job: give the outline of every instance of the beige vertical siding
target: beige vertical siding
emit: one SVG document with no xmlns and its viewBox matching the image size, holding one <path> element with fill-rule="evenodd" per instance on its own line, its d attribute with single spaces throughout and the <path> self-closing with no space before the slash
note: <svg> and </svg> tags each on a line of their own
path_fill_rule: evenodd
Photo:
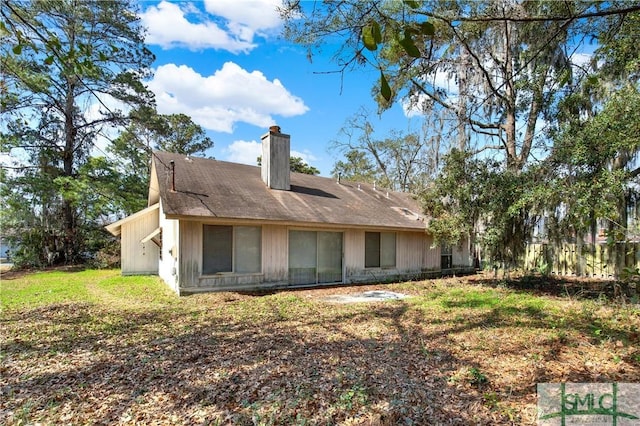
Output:
<svg viewBox="0 0 640 426">
<path fill-rule="evenodd" d="M 435 245 L 433 237 L 429 235 L 425 235 L 425 248 L 423 262 L 423 268 L 426 270 L 439 270 L 441 267 L 441 249 L 439 245 Z"/>
<path fill-rule="evenodd" d="M 452 248 L 452 262 L 454 267 L 468 266 L 472 265 L 468 241 L 464 240 L 457 245 Z"/>
<path fill-rule="evenodd" d="M 364 268 L 365 260 L 365 230 L 348 230 L 344 232 L 344 252 L 345 274 L 345 281 L 350 282 L 354 279 L 356 275 L 360 275 Z"/>
<path fill-rule="evenodd" d="M 179 277 L 180 287 L 189 287 L 198 286 L 198 282 L 201 275 L 202 265 L 202 235 L 203 223 L 194 221 L 180 221 L 180 244 L 179 253 L 180 273 Z"/>
<path fill-rule="evenodd" d="M 401 271 L 415 271 L 420 272 L 423 268 L 424 253 L 426 249 L 426 233 L 422 232 L 398 232 L 396 239 L 396 244 L 397 268 Z"/>
<path fill-rule="evenodd" d="M 373 281 L 383 281 L 418 277 L 429 271 L 436 271 L 440 269 L 440 247 L 432 247 L 432 238 L 424 232 L 397 232 L 396 237 L 396 268 L 365 268 L 365 230 L 347 230 L 345 234 L 345 267 L 346 272 L 345 283 Z"/>
<path fill-rule="evenodd" d="M 180 292 L 187 293 L 206 291 L 259 288 L 264 287 L 284 287 L 288 285 L 288 255 L 289 225 L 262 225 L 262 273 L 242 274 L 227 273 L 202 276 L 202 235 L 204 222 L 194 221 L 180 221 L 179 229 L 180 241 L 178 255 L 180 266 Z M 365 230 L 356 229 L 339 230 L 335 232 L 343 232 L 344 262 L 344 283 L 369 282 L 381 282 L 421 277 L 431 272 L 436 274 L 440 268 L 440 247 L 433 247 L 432 238 L 424 232 L 396 232 L 396 266 L 389 268 L 365 268 Z M 467 257 L 462 249 L 457 255 L 461 262 Z M 172 234 L 177 239 L 178 230 Z M 169 228 L 172 221 L 165 221 Z"/>
<path fill-rule="evenodd" d="M 288 228 L 285 226 L 266 225 L 262 227 L 262 271 L 264 275 L 264 281 L 269 283 L 280 282 L 285 283 L 288 278 Z"/>
<path fill-rule="evenodd" d="M 122 225 L 121 256 L 121 266 L 122 274 L 126 275 L 137 274 L 154 274 L 158 273 L 158 261 L 159 251 L 157 246 L 152 240 L 142 244 L 141 241 L 159 226 L 159 215 L 158 208 L 148 213 Z"/>
<path fill-rule="evenodd" d="M 288 230 L 287 226 L 266 225 L 262 226 L 262 272 L 253 274 L 223 274 L 207 276 L 202 276 L 202 260 L 203 256 L 202 243 L 203 222 L 189 221 L 180 221 L 180 288 L 187 292 L 192 291 L 215 290 L 246 287 L 257 287 L 261 284 L 273 285 L 278 284 L 286 284 L 288 273 Z"/>
</svg>

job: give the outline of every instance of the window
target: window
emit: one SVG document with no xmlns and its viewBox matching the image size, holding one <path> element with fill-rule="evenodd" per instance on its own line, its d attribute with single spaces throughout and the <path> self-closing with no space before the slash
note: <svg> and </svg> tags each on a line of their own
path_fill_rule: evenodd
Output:
<svg viewBox="0 0 640 426">
<path fill-rule="evenodd" d="M 204 225 L 203 230 L 203 275 L 229 272 L 242 273 L 259 273 L 261 269 L 261 227 L 237 226 Z"/>
<path fill-rule="evenodd" d="M 395 267 L 396 263 L 396 233 L 380 232 L 365 232 L 365 268 L 384 267 Z"/>
<path fill-rule="evenodd" d="M 441 269 L 451 269 L 453 265 L 452 247 L 449 245 L 442 245 L 441 248 Z"/>
</svg>

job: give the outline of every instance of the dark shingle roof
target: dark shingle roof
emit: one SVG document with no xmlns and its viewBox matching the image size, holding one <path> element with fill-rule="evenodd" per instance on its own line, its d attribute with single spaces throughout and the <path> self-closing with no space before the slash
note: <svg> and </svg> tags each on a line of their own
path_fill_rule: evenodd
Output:
<svg viewBox="0 0 640 426">
<path fill-rule="evenodd" d="M 389 191 L 382 189 L 374 190 L 372 185 L 347 182 L 338 183 L 333 179 L 297 173 L 291 173 L 291 191 L 269 189 L 261 178 L 260 167 L 194 157 L 186 159 L 184 155 L 156 152 L 154 158 L 163 210 L 170 217 L 184 216 L 267 221 L 272 222 L 295 222 L 309 224 L 324 224 L 331 225 L 425 229 L 425 223 L 418 203 L 408 194 Z M 175 161 L 175 192 L 171 191 L 170 160 Z"/>
</svg>

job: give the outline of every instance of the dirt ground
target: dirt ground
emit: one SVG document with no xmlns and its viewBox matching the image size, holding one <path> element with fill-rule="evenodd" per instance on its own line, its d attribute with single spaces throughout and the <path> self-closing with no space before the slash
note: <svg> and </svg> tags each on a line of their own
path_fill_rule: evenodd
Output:
<svg viewBox="0 0 640 426">
<path fill-rule="evenodd" d="M 327 425 L 536 424 L 536 384 L 550 382 L 637 382 L 640 377 L 640 311 L 637 306 L 612 304 L 606 295 L 582 299 L 599 284 L 583 281 L 552 282 L 544 278 L 521 278 L 503 283 L 483 275 L 392 284 L 285 291 L 270 294 L 222 293 L 156 300 L 151 289 L 143 300 L 132 301 L 113 279 L 108 285 L 92 284 L 92 291 L 104 292 L 103 303 L 64 303 L 2 312 L 2 363 L 0 367 L 0 424 L 138 424 Z M 387 289 L 413 298 L 369 303 L 337 304 L 323 301 L 327 296 Z"/>
</svg>

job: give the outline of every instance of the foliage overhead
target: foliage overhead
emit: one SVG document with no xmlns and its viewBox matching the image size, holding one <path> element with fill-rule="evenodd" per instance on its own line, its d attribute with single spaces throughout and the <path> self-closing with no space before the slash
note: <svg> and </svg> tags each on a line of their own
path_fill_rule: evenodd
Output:
<svg viewBox="0 0 640 426">
<path fill-rule="evenodd" d="M 88 236 L 100 234 L 96 215 L 103 217 L 116 209 L 114 203 L 123 191 L 117 187 L 112 167 L 94 156 L 105 152 L 101 146 L 109 137 L 108 129 L 127 124 L 127 110 L 144 105 L 153 105 L 153 96 L 141 82 L 150 75 L 150 66 L 155 58 L 144 44 L 144 34 L 133 0 L 44 1 L 3 2 L 1 10 L 2 22 L 0 29 L 3 41 L 0 56 L 3 78 L 1 104 L 6 121 L 2 129 L 1 150 L 10 152 L 16 161 L 2 182 L 13 209 L 3 214 L 3 226 L 19 237 L 21 245 L 31 263 L 44 264 L 81 261 L 88 250 L 87 243 L 96 238 Z"/>
<path fill-rule="evenodd" d="M 550 116 L 555 103 L 571 79 L 570 55 L 578 39 L 575 35 L 592 36 L 594 24 L 586 17 L 593 13 L 610 17 L 608 28 L 613 28 L 622 19 L 615 4 L 576 1 L 570 2 L 541 1 L 519 2 L 434 1 L 414 2 L 377 1 L 367 2 L 349 0 L 312 6 L 296 1 L 289 1 L 284 15 L 292 18 L 287 21 L 286 33 L 289 38 L 307 47 L 311 54 L 328 40 L 342 39 L 342 46 L 336 53 L 336 62 L 342 73 L 358 66 L 369 66 L 380 70 L 380 82 L 374 93 L 382 109 L 401 99 L 426 113 L 436 109 L 446 109 L 456 116 L 457 124 L 451 126 L 457 134 L 460 149 L 489 149 L 498 151 L 509 169 L 520 171 L 526 166 L 538 135 L 536 125 L 540 118 Z M 480 146 L 467 146 L 470 134 L 487 136 L 490 140 Z"/>
<path fill-rule="evenodd" d="M 308 48 L 310 56 L 328 41 L 342 41 L 334 57 L 339 73 L 359 67 L 370 67 L 381 73 L 372 93 L 382 111 L 398 101 L 413 114 L 421 114 L 429 124 L 442 119 L 443 126 L 428 126 L 428 136 L 441 141 L 433 154 L 436 158 L 454 148 L 444 161 L 436 161 L 436 170 L 424 166 L 412 186 L 424 189 L 422 195 L 426 210 L 434 216 L 429 227 L 441 241 L 459 241 L 465 236 L 473 243 L 481 244 L 494 260 L 512 264 L 530 237 L 537 218 L 549 216 L 558 239 L 576 238 L 599 216 L 625 226 L 626 202 L 635 179 L 637 142 L 633 135 L 635 112 L 621 110 L 625 104 L 634 109 L 640 66 L 637 39 L 640 5 L 633 3 L 599 2 L 578 0 L 565 2 L 541 0 L 522 2 L 486 1 L 363 1 L 350 0 L 318 4 L 288 1 L 286 36 Z M 346 132 L 337 144 L 355 160 L 354 149 L 381 168 L 369 143 L 356 143 Z M 581 62 L 579 54 L 592 42 L 597 46 L 590 62 Z M 359 129 L 364 142 L 373 131 L 360 121 L 349 127 Z M 609 119 L 617 124 L 604 127 Z M 403 160 L 411 157 L 405 150 Z"/>
<path fill-rule="evenodd" d="M 596 114 L 585 121 L 577 120 L 566 123 L 558 132 L 553 152 L 543 165 L 547 178 L 542 186 L 528 196 L 550 213 L 550 231 L 557 240 L 567 235 L 578 236 L 591 232 L 595 236 L 596 219 L 605 220 L 613 240 L 621 240 L 638 232 L 628 228 L 627 208 L 637 191 L 640 166 L 637 162 L 637 156 L 640 151 L 640 94 L 637 87 L 630 85 L 615 92 Z"/>
<path fill-rule="evenodd" d="M 118 166 L 123 187 L 127 188 L 121 203 L 121 211 L 126 214 L 131 214 L 145 207 L 147 199 L 151 166 L 152 154 L 154 150 L 173 152 L 188 155 L 204 155 L 207 150 L 213 147 L 213 142 L 206 134 L 203 128 L 194 122 L 187 115 L 181 114 L 163 115 L 157 113 L 152 107 L 142 107 L 130 112 L 130 125 L 114 140 L 107 150 L 120 159 Z"/>
</svg>

